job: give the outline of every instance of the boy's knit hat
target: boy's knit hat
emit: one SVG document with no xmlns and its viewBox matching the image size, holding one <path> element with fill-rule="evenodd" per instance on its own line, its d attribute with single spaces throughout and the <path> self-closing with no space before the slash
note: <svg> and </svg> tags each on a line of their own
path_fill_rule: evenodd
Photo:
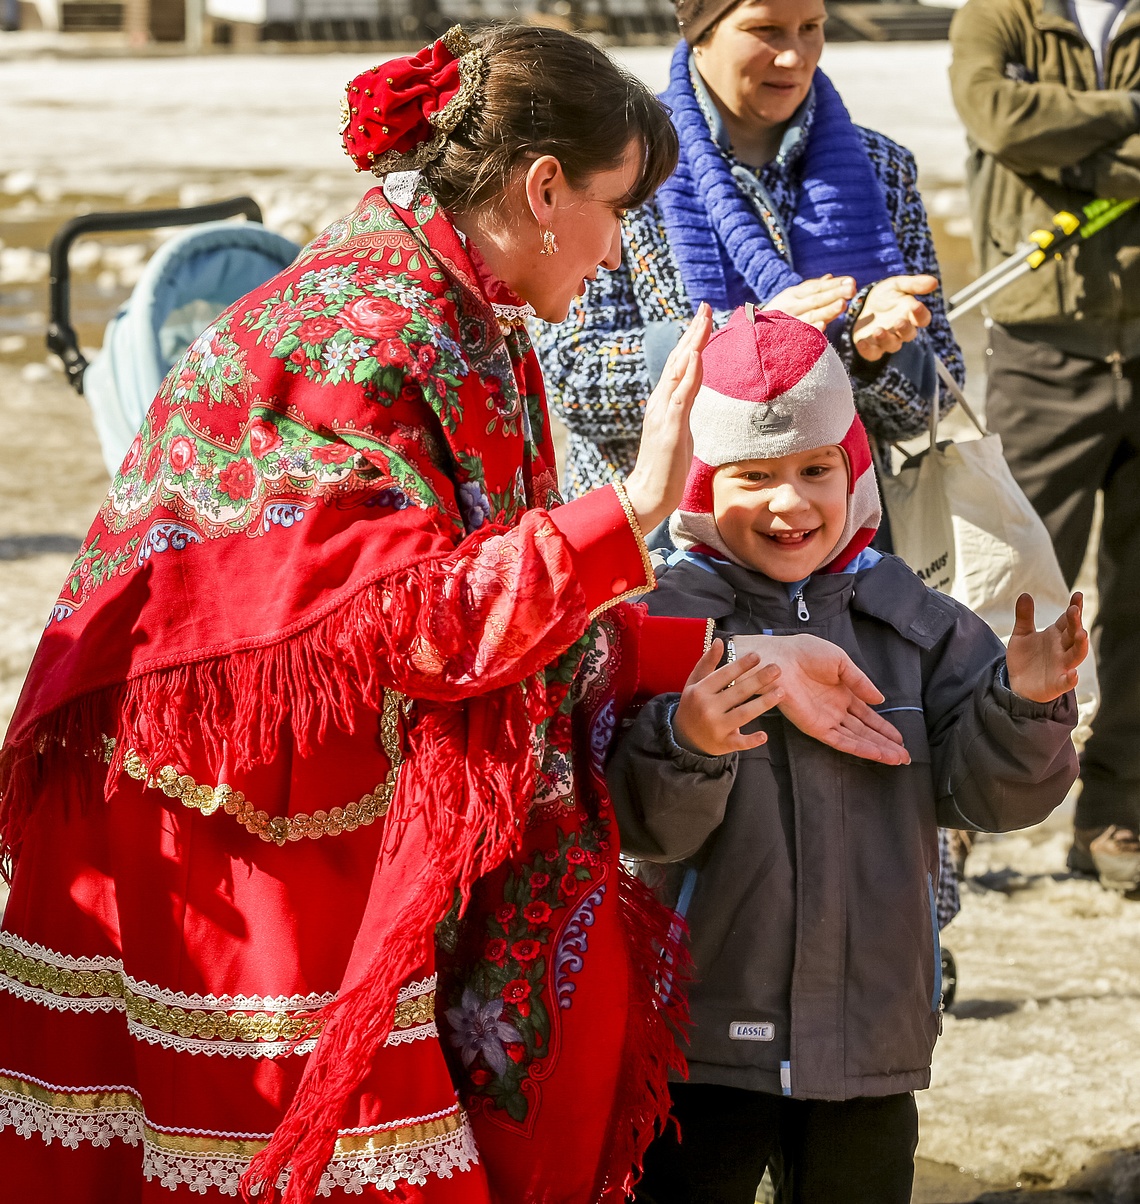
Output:
<svg viewBox="0 0 1140 1204">
<path fill-rule="evenodd" d="M 739 564 L 722 540 L 713 515 L 713 478 L 717 467 L 742 460 L 775 458 L 837 444 L 847 457 L 849 496 L 844 532 L 825 564 L 830 572 L 842 569 L 870 543 L 882 517 L 868 438 L 854 407 L 853 395 L 846 371 L 824 334 L 806 323 L 779 312 L 758 312 L 750 305 L 736 310 L 727 325 L 712 335 L 703 355 L 703 383 L 691 412 L 694 456 L 681 505 L 671 520 L 672 537 L 678 548 L 706 550 Z"/>
</svg>

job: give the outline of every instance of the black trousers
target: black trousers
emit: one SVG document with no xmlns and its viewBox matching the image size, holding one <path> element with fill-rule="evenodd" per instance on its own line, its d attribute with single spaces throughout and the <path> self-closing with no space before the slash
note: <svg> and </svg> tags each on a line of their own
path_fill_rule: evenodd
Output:
<svg viewBox="0 0 1140 1204">
<path fill-rule="evenodd" d="M 918 1133 L 917 1111 L 913 1095 L 904 1094 L 839 1102 L 800 1100 L 729 1087 L 698 1084 L 672 1085 L 673 1116 L 681 1127 L 680 1143 L 673 1123 L 650 1147 L 635 1198 L 637 1204 L 752 1204 L 766 1167 L 770 1172 L 779 1204 L 910 1204 Z"/>
<path fill-rule="evenodd" d="M 1140 359 L 1112 363 L 1070 355 L 1044 342 L 1018 337 L 1015 331 L 994 324 L 991 329 L 986 416 L 989 427 L 1001 435 L 1010 469 L 1049 530 L 1064 575 L 1071 587 L 1088 546 L 1097 490 L 1104 490 L 1104 516 L 1098 554 L 1099 611 L 1092 635 L 1102 696 L 1092 735 L 1082 759 L 1082 793 L 1077 806 L 1076 826 L 1090 828 L 1117 824 L 1136 828 L 1140 823 Z"/>
</svg>

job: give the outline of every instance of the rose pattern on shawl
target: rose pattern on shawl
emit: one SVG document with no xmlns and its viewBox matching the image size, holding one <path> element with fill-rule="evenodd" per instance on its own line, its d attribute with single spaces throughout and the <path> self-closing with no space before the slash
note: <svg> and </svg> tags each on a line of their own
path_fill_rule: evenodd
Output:
<svg viewBox="0 0 1140 1204">
<path fill-rule="evenodd" d="M 181 475 L 196 462 L 197 454 L 193 441 L 184 436 L 177 436 L 171 440 L 168 455 L 172 471 L 177 475 Z"/>
<path fill-rule="evenodd" d="M 574 708 L 603 676 L 612 647 L 612 633 L 607 625 L 603 622 L 593 624 L 557 666 L 548 670 L 548 693 L 558 706 L 540 729 L 536 757 L 539 763 L 536 773 L 532 818 L 535 822 L 559 811 L 573 808 L 575 804 L 573 765 L 569 754 L 571 716 Z"/>
<path fill-rule="evenodd" d="M 594 822 L 586 822 L 578 832 L 561 832 L 557 846 L 536 850 L 518 874 L 509 873 L 504 882 L 503 903 L 487 918 L 481 957 L 465 980 L 452 1007 L 445 1014 L 452 1046 L 460 1050 L 464 1067 L 469 1071 L 479 1057 L 483 1060 L 467 1078 L 476 1091 L 519 1123 L 526 1121 L 535 1089 L 528 1083 L 534 1064 L 549 1054 L 552 1020 L 542 997 L 559 912 L 565 913 L 572 899 L 601 882 L 605 874 L 601 853 L 607 846 Z M 516 1031 L 515 1050 L 489 1036 L 477 1037 L 471 1034 L 489 1032 L 490 1005 L 499 1004 L 494 1021 L 506 1020 Z M 560 994 L 574 989 L 566 986 L 564 974 L 559 981 Z M 568 878 L 574 885 L 573 893 L 563 889 Z"/>
<path fill-rule="evenodd" d="M 193 542 L 243 532 L 252 537 L 291 527 L 274 508 L 286 504 L 307 507 L 315 496 L 332 494 L 348 503 L 403 509 L 412 504 L 428 510 L 440 505 L 436 493 L 406 455 L 377 439 L 354 434 L 333 440 L 285 414 L 259 407 L 252 409 L 243 435 L 232 449 L 194 429 L 179 409 L 171 414 L 159 435 L 152 434 L 150 414 L 112 485 L 100 513 L 110 533 L 125 533 L 157 511 L 170 513 L 194 535 Z M 142 566 L 135 555 L 141 538 L 132 534 L 124 545 L 108 551 L 97 534 L 79 553 L 58 600 L 69 608 L 64 620 L 117 573 L 128 573 Z"/>
<path fill-rule="evenodd" d="M 243 457 L 228 463 L 218 474 L 219 491 L 228 495 L 231 500 L 238 501 L 251 498 L 255 485 L 255 480 L 252 463 Z"/>
<path fill-rule="evenodd" d="M 245 391 L 258 380 L 249 370 L 246 354 L 238 345 L 231 332 L 233 314 L 232 309 L 225 312 L 195 339 L 163 383 L 162 392 L 168 394 L 175 405 L 194 405 L 204 401 L 210 410 L 217 404 L 243 405 Z M 125 461 L 122 471 L 129 471 Z"/>
<path fill-rule="evenodd" d="M 337 385 L 348 381 L 363 386 L 369 398 L 391 407 L 411 380 L 420 384 L 423 394 L 448 430 L 454 430 L 461 414 L 458 391 L 470 367 L 460 347 L 447 333 L 448 320 L 456 305 L 453 296 L 433 297 L 423 288 L 402 277 L 386 275 L 370 265 L 336 264 L 303 273 L 298 280 L 263 300 L 258 310 L 247 313 L 241 322 L 274 357 L 283 361 L 287 372 L 300 374 L 317 384 Z"/>
<path fill-rule="evenodd" d="M 281 446 L 282 440 L 278 427 L 272 422 L 259 418 L 253 418 L 249 425 L 249 436 L 251 453 L 260 460 Z"/>
<path fill-rule="evenodd" d="M 122 546 L 113 550 L 106 550 L 100 547 L 100 536 L 96 536 L 81 549 L 65 583 L 58 604 L 68 605 L 68 614 L 58 616 L 61 622 L 70 617 L 95 589 L 109 580 L 119 571 L 128 571 L 135 563 L 135 553 L 142 537 L 134 535 Z"/>
</svg>

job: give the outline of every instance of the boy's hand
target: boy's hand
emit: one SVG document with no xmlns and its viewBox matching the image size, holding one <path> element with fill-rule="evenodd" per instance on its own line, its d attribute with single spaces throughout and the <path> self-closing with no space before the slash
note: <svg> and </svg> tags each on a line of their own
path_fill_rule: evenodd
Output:
<svg viewBox="0 0 1140 1204">
<path fill-rule="evenodd" d="M 1016 600 L 1015 625 L 1007 647 L 1006 662 L 1010 688 L 1015 694 L 1035 702 L 1048 703 L 1076 686 L 1078 679 L 1077 669 L 1087 656 L 1089 647 L 1088 635 L 1083 626 L 1083 595 L 1075 592 L 1068 608 L 1052 625 L 1039 632 L 1035 629 L 1033 597 L 1025 592 Z"/>
<path fill-rule="evenodd" d="M 762 731 L 745 736 L 740 729 L 780 703 L 784 695 L 778 683 L 781 671 L 777 665 L 762 665 L 759 653 L 749 653 L 718 669 L 717 665 L 723 653 L 723 642 L 717 638 L 697 663 L 689 677 L 672 720 L 674 738 L 678 744 L 692 752 L 707 756 L 718 756 L 760 746 L 768 739 Z"/>
<path fill-rule="evenodd" d="M 898 730 L 872 708 L 884 701 L 883 695 L 840 647 L 816 636 L 799 634 L 775 636 L 738 636 L 735 641 L 739 651 L 762 649 L 765 659 L 781 666 L 784 700 L 779 707 L 783 715 L 802 732 L 841 752 L 887 765 L 908 765 L 911 760 Z"/>
</svg>

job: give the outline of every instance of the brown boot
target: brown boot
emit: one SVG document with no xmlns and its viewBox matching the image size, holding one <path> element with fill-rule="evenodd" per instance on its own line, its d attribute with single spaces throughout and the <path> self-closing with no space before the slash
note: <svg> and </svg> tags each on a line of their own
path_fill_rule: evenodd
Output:
<svg viewBox="0 0 1140 1204">
<path fill-rule="evenodd" d="M 1067 859 L 1069 868 L 1079 873 L 1097 876 L 1103 887 L 1129 894 L 1140 891 L 1140 840 L 1136 831 L 1126 827 L 1110 826 L 1106 828 L 1080 828 L 1074 830 L 1074 840 Z"/>
</svg>

